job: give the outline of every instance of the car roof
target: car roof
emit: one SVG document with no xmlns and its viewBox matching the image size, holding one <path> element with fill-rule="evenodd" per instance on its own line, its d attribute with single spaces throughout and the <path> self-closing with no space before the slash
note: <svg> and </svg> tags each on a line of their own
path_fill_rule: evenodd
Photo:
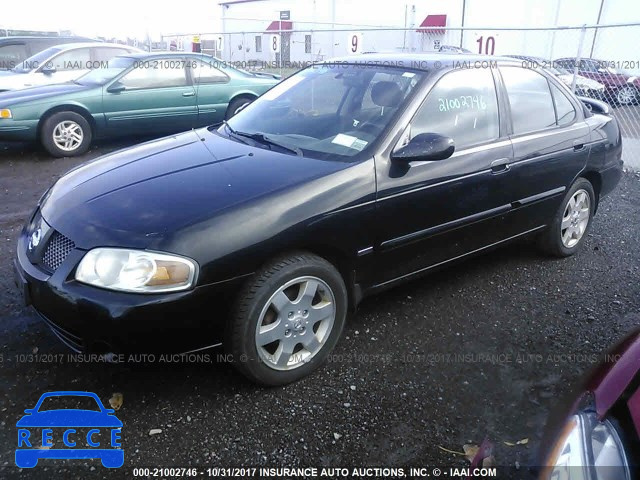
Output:
<svg viewBox="0 0 640 480">
<path fill-rule="evenodd" d="M 122 57 L 126 57 L 140 59 L 151 59 L 155 57 L 164 57 L 168 56 L 185 57 L 183 56 L 200 57 L 213 58 L 217 60 L 216 57 L 200 52 L 183 52 L 175 51 L 153 52 L 146 52 L 142 51 L 129 54 L 123 54 L 118 56 Z"/>
<path fill-rule="evenodd" d="M 88 37 L 76 36 L 7 36 L 3 37 L 0 37 L 0 42 L 5 42 L 17 40 L 17 41 L 30 40 L 46 40 L 59 39 L 63 40 L 76 39 L 79 41 L 86 42 L 99 43 L 101 40 L 95 40 Z"/>
<path fill-rule="evenodd" d="M 322 64 L 342 63 L 349 64 L 368 64 L 381 66 L 385 66 L 427 71 L 431 69 L 433 65 L 432 62 L 439 62 L 441 69 L 449 68 L 454 61 L 457 65 L 461 62 L 492 61 L 508 64 L 518 64 L 514 58 L 464 53 L 449 53 L 436 52 L 432 53 L 422 53 L 400 54 L 395 53 L 387 54 L 382 53 L 378 54 L 373 53 L 333 58 L 317 63 Z"/>
<path fill-rule="evenodd" d="M 52 48 L 58 48 L 62 50 L 67 50 L 76 48 L 93 47 L 107 47 L 114 48 L 112 47 L 123 48 L 138 48 L 129 45 L 113 43 L 99 42 L 74 42 L 72 43 L 67 43 L 56 45 L 52 45 L 51 49 Z"/>
</svg>

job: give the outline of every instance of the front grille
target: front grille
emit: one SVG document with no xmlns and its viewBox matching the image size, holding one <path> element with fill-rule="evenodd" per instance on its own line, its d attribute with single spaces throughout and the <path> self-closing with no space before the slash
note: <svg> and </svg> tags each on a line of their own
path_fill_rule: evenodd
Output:
<svg viewBox="0 0 640 480">
<path fill-rule="evenodd" d="M 56 231 L 52 234 L 44 253 L 42 261 L 45 266 L 53 272 L 59 267 L 69 254 L 75 247 L 75 245 L 73 241 Z"/>
</svg>

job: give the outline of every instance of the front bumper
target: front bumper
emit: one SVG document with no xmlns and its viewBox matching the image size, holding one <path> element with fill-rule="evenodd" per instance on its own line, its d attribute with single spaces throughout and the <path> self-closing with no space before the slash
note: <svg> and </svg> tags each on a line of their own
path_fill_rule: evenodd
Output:
<svg viewBox="0 0 640 480">
<path fill-rule="evenodd" d="M 0 141 L 33 141 L 37 139 L 37 130 L 38 120 L 24 120 L 0 119 Z"/>
<path fill-rule="evenodd" d="M 241 286 L 242 279 L 236 279 L 211 285 L 200 286 L 188 291 L 158 294 L 135 294 L 111 291 L 82 284 L 74 280 L 75 269 L 85 252 L 74 248 L 53 274 L 49 274 L 30 261 L 27 256 L 27 239 L 24 229 L 18 241 L 16 258 L 14 264 L 16 283 L 22 292 L 27 304 L 31 304 L 57 337 L 76 352 L 124 353 L 183 352 L 216 344 L 221 342 L 229 304 Z"/>
</svg>

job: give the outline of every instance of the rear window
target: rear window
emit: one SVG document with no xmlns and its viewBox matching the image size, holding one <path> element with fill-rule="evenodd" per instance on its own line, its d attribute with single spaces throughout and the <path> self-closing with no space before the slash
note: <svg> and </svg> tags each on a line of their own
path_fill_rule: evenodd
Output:
<svg viewBox="0 0 640 480">
<path fill-rule="evenodd" d="M 522 134 L 541 130 L 556 125 L 556 120 L 553 100 L 547 79 L 542 75 L 534 70 L 517 67 L 501 67 L 500 69 L 508 95 L 509 99 L 514 134 Z"/>
<path fill-rule="evenodd" d="M 8 45 L 0 46 L 0 70 L 5 70 L 14 68 L 14 67 L 28 56 L 27 52 L 26 45 L 22 44 L 12 44 Z"/>
</svg>

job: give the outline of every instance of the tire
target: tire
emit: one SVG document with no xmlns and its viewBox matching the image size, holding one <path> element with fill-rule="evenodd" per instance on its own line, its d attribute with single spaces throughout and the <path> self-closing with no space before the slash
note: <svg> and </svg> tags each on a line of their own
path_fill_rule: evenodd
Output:
<svg viewBox="0 0 640 480">
<path fill-rule="evenodd" d="M 582 244 L 587 236 L 591 226 L 596 200 L 592 184 L 584 178 L 578 178 L 568 191 L 556 213 L 551 221 L 549 226 L 541 236 L 539 244 L 543 251 L 557 257 L 567 257 L 575 254 Z M 571 205 L 572 199 L 574 203 Z"/>
<path fill-rule="evenodd" d="M 253 101 L 251 98 L 245 97 L 239 97 L 231 101 L 228 106 L 226 111 L 225 118 L 227 120 L 234 116 L 240 110 Z"/>
<path fill-rule="evenodd" d="M 290 383 L 308 375 L 322 365 L 339 340 L 346 320 L 348 299 L 345 284 L 340 274 L 332 264 L 317 256 L 307 253 L 299 252 L 278 258 L 263 268 L 250 279 L 240 293 L 233 312 L 228 320 L 225 331 L 225 350 L 233 356 L 235 367 L 252 382 L 267 386 L 276 386 Z"/>
<path fill-rule="evenodd" d="M 638 91 L 631 85 L 626 85 L 618 90 L 616 93 L 616 103 L 621 106 L 625 106 L 632 105 L 636 103 L 638 99 Z"/>
<path fill-rule="evenodd" d="M 90 125 L 85 117 L 75 112 L 69 111 L 55 113 L 48 117 L 44 122 L 41 130 L 40 139 L 43 146 L 53 157 L 68 157 L 80 155 L 84 153 L 89 149 L 92 139 L 92 130 Z M 68 148 L 64 148 L 65 142 L 68 146 Z M 56 136 L 61 137 L 57 141 Z"/>
</svg>

